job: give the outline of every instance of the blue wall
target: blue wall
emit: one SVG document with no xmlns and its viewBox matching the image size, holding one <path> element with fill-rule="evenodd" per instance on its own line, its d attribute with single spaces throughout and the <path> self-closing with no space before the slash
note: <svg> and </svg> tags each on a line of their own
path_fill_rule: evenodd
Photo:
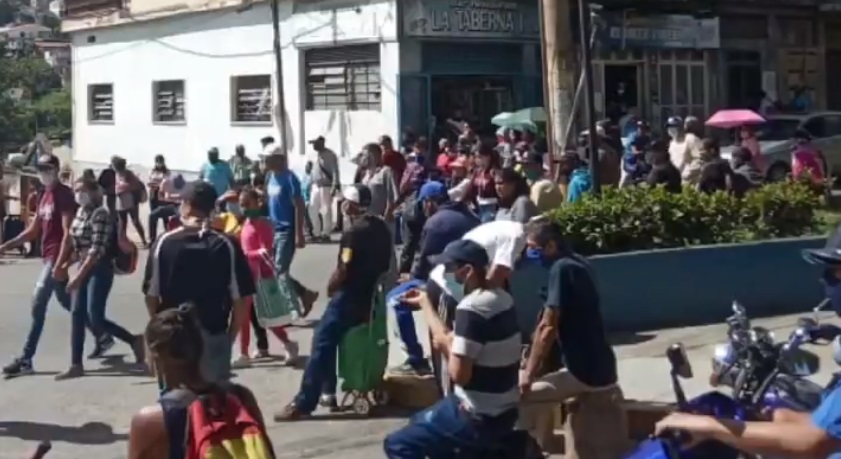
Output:
<svg viewBox="0 0 841 459">
<path fill-rule="evenodd" d="M 823 299 L 823 290 L 819 282 L 819 269 L 806 263 L 801 256 L 802 249 L 823 247 L 826 239 L 822 237 L 775 240 L 751 243 L 687 248 L 597 256 L 591 258 L 600 286 L 604 319 L 610 331 L 637 331 L 676 326 L 685 326 L 720 322 L 731 313 L 731 303 L 735 299 L 742 303 L 751 317 L 755 317 L 808 311 Z"/>
</svg>

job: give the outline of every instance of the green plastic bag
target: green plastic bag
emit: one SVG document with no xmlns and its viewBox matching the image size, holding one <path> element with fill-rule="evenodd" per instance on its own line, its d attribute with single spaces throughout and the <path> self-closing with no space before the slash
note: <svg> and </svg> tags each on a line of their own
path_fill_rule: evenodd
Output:
<svg viewBox="0 0 841 459">
<path fill-rule="evenodd" d="M 300 300 L 295 290 L 284 273 L 276 278 L 258 279 L 256 283 L 255 311 L 258 321 L 262 327 L 269 328 L 289 325 L 300 317 Z"/>
<path fill-rule="evenodd" d="M 356 391 L 363 392 L 373 391 L 381 385 L 388 359 L 389 346 L 387 332 L 385 289 L 381 284 L 374 295 L 370 320 L 366 323 L 355 327 L 346 334 L 339 347 L 338 358 L 338 375 L 342 380 L 342 392 Z"/>
</svg>

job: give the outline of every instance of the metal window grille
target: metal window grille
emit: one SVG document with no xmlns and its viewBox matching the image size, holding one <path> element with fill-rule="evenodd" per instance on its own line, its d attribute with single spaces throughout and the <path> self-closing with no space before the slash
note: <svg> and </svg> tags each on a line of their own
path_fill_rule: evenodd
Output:
<svg viewBox="0 0 841 459">
<path fill-rule="evenodd" d="M 95 84 L 88 87 L 89 97 L 89 120 L 97 122 L 110 122 L 114 120 L 114 109 L 113 84 Z"/>
<path fill-rule="evenodd" d="M 155 81 L 153 87 L 154 121 L 163 123 L 170 122 L 182 122 L 186 120 L 185 107 L 185 84 L 183 80 Z"/>
<path fill-rule="evenodd" d="M 272 123 L 272 92 L 270 75 L 233 76 L 232 83 L 233 104 L 232 111 L 232 121 L 236 122 L 257 123 Z"/>
<path fill-rule="evenodd" d="M 359 45 L 342 47 L 310 49 L 305 52 L 307 110 L 329 110 L 340 109 L 353 111 L 362 110 L 380 111 L 381 105 L 380 58 L 378 45 Z"/>
</svg>

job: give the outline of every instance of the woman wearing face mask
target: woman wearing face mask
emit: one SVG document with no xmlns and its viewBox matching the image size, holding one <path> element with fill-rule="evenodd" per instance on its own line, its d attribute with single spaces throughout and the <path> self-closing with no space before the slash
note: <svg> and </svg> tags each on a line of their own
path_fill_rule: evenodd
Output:
<svg viewBox="0 0 841 459">
<path fill-rule="evenodd" d="M 265 217 L 259 194 L 252 188 L 246 187 L 239 194 L 239 204 L 244 219 L 240 233 L 239 239 L 255 280 L 266 279 L 272 279 L 276 277 L 272 266 L 273 242 L 273 226 Z M 254 357 L 261 358 L 269 356 L 268 343 L 265 330 L 258 324 L 253 307 L 254 297 L 250 297 L 248 303 L 249 313 L 251 318 L 250 322 L 244 322 L 240 331 L 240 357 L 234 362 L 234 366 L 240 368 L 250 366 L 251 361 L 249 356 L 250 332 L 253 326 L 257 340 L 257 352 Z M 284 362 L 290 364 L 295 362 L 298 357 L 298 344 L 291 340 L 283 327 L 271 327 L 271 331 L 281 342 L 284 348 Z M 310 311 L 301 311 L 305 315 Z"/>
<path fill-rule="evenodd" d="M 71 358 L 71 365 L 68 370 L 56 376 L 57 380 L 76 378 L 84 374 L 82 357 L 84 348 L 86 322 L 90 321 L 90 326 L 96 336 L 113 336 L 131 346 L 137 363 L 143 363 L 143 341 L 105 317 L 105 310 L 114 279 L 114 269 L 111 251 L 116 239 L 114 234 L 115 226 L 110 213 L 102 204 L 102 193 L 98 184 L 90 180 L 80 180 L 74 185 L 75 197 L 79 207 L 70 230 L 70 238 L 65 238 L 65 244 L 71 244 L 63 251 L 67 260 L 79 260 L 77 272 L 71 276 L 67 288 L 72 297 Z M 98 356 L 113 345 L 113 340 L 98 343 L 94 354 Z"/>
<path fill-rule="evenodd" d="M 524 177 L 517 173 L 514 169 L 508 168 L 503 168 L 495 175 L 495 182 L 496 192 L 499 197 L 499 207 L 496 214 L 495 220 L 505 220 L 526 223 L 533 217 L 539 214 L 535 205 L 530 199 L 529 193 L 530 189 Z"/>
<path fill-rule="evenodd" d="M 112 158 L 111 165 L 115 173 L 116 210 L 119 218 L 120 229 L 124 234 L 127 228 L 128 219 L 130 219 L 144 246 L 148 246 L 144 229 L 140 221 L 139 212 L 140 196 L 142 192 L 142 185 L 138 177 L 131 171 L 127 169 L 126 160 L 116 156 Z"/>
<path fill-rule="evenodd" d="M 484 223 L 494 220 L 496 213 L 498 202 L 498 198 L 495 187 L 494 176 L 499 167 L 499 157 L 491 147 L 483 143 L 474 156 L 474 164 L 475 168 L 471 178 L 471 187 L 468 195 L 468 199 L 475 200 L 480 220 Z"/>
</svg>

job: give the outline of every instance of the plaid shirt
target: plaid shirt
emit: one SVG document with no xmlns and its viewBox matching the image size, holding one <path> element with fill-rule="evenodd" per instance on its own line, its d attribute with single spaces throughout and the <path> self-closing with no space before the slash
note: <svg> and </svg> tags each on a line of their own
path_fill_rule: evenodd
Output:
<svg viewBox="0 0 841 459">
<path fill-rule="evenodd" d="M 112 227 L 112 220 L 109 212 L 105 207 L 87 208 L 83 207 L 79 207 L 76 216 L 71 224 L 70 233 L 75 254 L 78 259 L 82 260 L 89 256 L 102 257 L 106 252 Z"/>
</svg>

